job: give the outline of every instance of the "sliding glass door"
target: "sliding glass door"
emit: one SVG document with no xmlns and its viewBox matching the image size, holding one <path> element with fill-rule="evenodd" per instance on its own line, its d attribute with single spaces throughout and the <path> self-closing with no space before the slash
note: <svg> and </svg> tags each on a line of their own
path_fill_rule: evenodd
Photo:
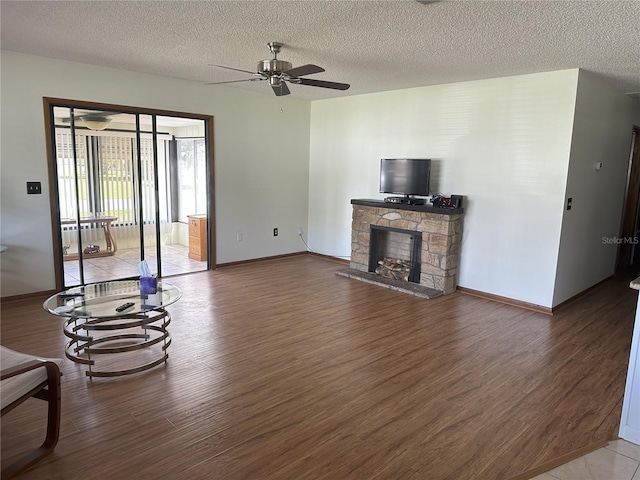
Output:
<svg viewBox="0 0 640 480">
<path fill-rule="evenodd" d="M 101 281 L 137 277 L 139 263 L 144 260 L 153 274 L 164 276 L 203 270 L 214 266 L 209 254 L 210 227 L 204 230 L 204 255 L 190 255 L 189 219 L 194 216 L 204 219 L 206 226 L 210 225 L 211 200 L 210 141 L 205 120 L 50 104 L 52 151 L 51 157 L 57 216 L 54 220 L 54 238 L 57 242 L 62 288 Z"/>
</svg>

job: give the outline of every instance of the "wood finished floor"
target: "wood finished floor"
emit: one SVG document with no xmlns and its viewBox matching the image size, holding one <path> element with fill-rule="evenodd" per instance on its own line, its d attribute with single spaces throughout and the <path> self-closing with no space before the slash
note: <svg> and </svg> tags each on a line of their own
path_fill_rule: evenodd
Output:
<svg viewBox="0 0 640 480">
<path fill-rule="evenodd" d="M 87 380 L 81 367 L 65 360 L 62 368 L 62 435 L 54 453 L 19 478 L 26 479 L 395 479 L 505 479 L 597 441 L 617 437 L 637 294 L 628 287 L 628 278 L 611 279 L 551 317 L 459 293 L 428 301 L 334 274 L 342 265 L 309 254 L 171 278 L 170 282 L 182 287 L 184 297 L 171 308 L 173 341 L 167 365 L 128 378 Z M 2 345 L 41 356 L 63 356 L 61 321 L 43 311 L 40 298 L 2 304 Z M 44 433 L 44 402 L 31 400 L 2 418 L 2 461 L 10 460 L 17 451 L 36 443 Z"/>
</svg>

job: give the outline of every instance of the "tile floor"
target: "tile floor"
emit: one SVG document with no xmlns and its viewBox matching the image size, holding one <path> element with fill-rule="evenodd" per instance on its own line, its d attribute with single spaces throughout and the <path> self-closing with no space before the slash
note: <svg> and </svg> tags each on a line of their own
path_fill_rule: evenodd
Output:
<svg viewBox="0 0 640 480">
<path fill-rule="evenodd" d="M 608 445 L 535 477 L 531 480 L 640 480 L 640 446 L 620 439 L 621 440 L 610 441 Z"/>
<path fill-rule="evenodd" d="M 115 255 L 111 256 L 88 259 L 84 262 L 84 273 L 85 283 L 92 283 L 123 278 L 138 276 L 137 266 L 140 259 L 139 249 L 118 249 Z M 162 273 L 163 277 L 174 275 L 206 270 L 207 266 L 206 262 L 201 262 L 188 258 L 188 247 L 180 245 L 162 245 Z M 65 279 L 65 286 L 71 286 L 80 284 L 79 261 L 64 261 Z M 147 261 L 152 272 L 156 271 L 155 258 Z"/>
</svg>

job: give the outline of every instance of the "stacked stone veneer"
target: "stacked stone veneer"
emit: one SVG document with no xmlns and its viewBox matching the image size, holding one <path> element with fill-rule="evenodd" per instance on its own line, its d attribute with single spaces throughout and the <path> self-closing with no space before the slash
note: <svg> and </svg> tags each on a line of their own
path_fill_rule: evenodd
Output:
<svg viewBox="0 0 640 480">
<path fill-rule="evenodd" d="M 440 291 L 445 295 L 456 291 L 462 237 L 463 223 L 461 214 L 444 214 L 421 211 L 369 206 L 353 204 L 352 221 L 352 242 L 350 268 L 357 270 L 367 272 L 369 260 L 370 230 L 370 224 L 417 231 L 422 233 L 422 243 L 420 285 Z"/>
</svg>

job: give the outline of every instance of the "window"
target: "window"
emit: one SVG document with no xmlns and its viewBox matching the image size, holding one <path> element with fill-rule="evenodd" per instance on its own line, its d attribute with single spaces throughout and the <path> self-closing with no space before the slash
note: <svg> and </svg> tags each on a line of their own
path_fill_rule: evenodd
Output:
<svg viewBox="0 0 640 480">
<path fill-rule="evenodd" d="M 198 214 L 206 214 L 207 210 L 206 183 L 206 148 L 204 138 L 177 138 L 177 170 L 179 181 L 177 200 L 178 206 L 178 220 L 182 222 L 188 222 L 187 215 Z"/>
<path fill-rule="evenodd" d="M 121 225 L 137 225 L 140 210 L 137 193 L 138 185 L 141 181 L 144 223 L 155 223 L 154 191 L 153 141 L 151 136 L 141 136 L 141 179 L 138 174 L 135 136 L 129 135 L 113 136 L 81 133 L 76 135 L 76 155 L 78 162 L 78 182 L 80 210 L 80 217 L 99 216 L 113 216 L 118 218 L 117 223 Z M 58 130 L 56 134 L 59 201 L 61 218 L 75 218 L 77 210 L 75 172 L 72 150 L 73 148 L 70 131 Z M 163 173 L 161 179 L 166 179 L 165 143 L 167 139 L 160 139 L 158 151 L 158 171 Z"/>
</svg>

